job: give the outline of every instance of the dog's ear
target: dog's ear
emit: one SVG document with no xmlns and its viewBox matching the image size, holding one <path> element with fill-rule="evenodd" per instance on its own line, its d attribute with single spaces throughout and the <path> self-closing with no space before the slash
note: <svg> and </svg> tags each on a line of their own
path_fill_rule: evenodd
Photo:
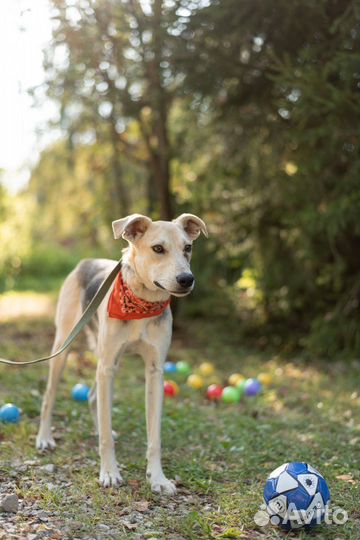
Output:
<svg viewBox="0 0 360 540">
<path fill-rule="evenodd" d="M 133 214 L 126 217 L 112 222 L 112 226 L 115 239 L 123 238 L 129 241 L 135 241 L 142 237 L 149 226 L 152 222 L 151 218 L 138 214 Z"/>
<path fill-rule="evenodd" d="M 173 221 L 181 225 L 191 240 L 197 239 L 201 231 L 205 237 L 209 237 L 205 223 L 197 216 L 192 214 L 184 213 L 174 220 Z"/>
</svg>

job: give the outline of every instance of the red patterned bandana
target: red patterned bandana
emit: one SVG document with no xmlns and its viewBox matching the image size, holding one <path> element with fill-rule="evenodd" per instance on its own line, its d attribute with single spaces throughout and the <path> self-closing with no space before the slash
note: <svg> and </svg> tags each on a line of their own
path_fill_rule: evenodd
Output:
<svg viewBox="0 0 360 540">
<path fill-rule="evenodd" d="M 170 299 L 166 301 L 152 302 L 141 299 L 135 295 L 123 280 L 121 271 L 120 271 L 115 280 L 113 289 L 109 298 L 108 307 L 108 313 L 109 317 L 124 320 L 130 320 L 148 318 L 161 315 L 170 303 Z"/>
</svg>

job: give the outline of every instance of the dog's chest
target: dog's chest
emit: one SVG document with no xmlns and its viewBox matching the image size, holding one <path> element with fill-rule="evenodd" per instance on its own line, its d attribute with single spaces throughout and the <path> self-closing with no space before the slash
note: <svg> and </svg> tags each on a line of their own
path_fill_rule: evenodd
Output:
<svg viewBox="0 0 360 540">
<path fill-rule="evenodd" d="M 142 320 L 124 321 L 120 323 L 121 325 L 120 339 L 129 346 L 131 346 L 138 342 L 143 341 L 147 335 L 147 331 L 148 321 Z"/>
<path fill-rule="evenodd" d="M 171 330 L 171 322 L 167 320 L 167 317 L 161 316 L 157 317 L 130 321 L 119 321 L 119 330 L 117 334 L 119 340 L 126 348 L 126 350 L 135 351 L 141 346 L 145 344 L 157 343 L 163 339 Z"/>
</svg>

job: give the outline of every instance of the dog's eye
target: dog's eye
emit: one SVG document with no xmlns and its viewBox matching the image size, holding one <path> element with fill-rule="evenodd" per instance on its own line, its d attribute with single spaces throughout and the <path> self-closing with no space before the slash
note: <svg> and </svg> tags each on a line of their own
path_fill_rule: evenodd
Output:
<svg viewBox="0 0 360 540">
<path fill-rule="evenodd" d="M 190 253 L 192 249 L 192 245 L 188 244 L 186 246 L 185 244 L 184 250 L 186 253 Z"/>
<path fill-rule="evenodd" d="M 152 246 L 153 251 L 156 253 L 161 254 L 165 252 L 164 247 L 161 245 L 156 245 Z"/>
</svg>

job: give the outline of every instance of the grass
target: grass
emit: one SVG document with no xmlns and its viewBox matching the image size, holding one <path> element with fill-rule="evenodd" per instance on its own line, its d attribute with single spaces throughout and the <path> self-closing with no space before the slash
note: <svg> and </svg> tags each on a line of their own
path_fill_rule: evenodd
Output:
<svg viewBox="0 0 360 540">
<path fill-rule="evenodd" d="M 116 451 L 127 485 L 117 490 L 104 490 L 97 485 L 98 467 L 97 443 L 86 404 L 76 403 L 69 399 L 71 387 L 78 381 L 92 382 L 95 368 L 94 359 L 83 351 L 86 346 L 80 339 L 77 343 L 78 357 L 72 356 L 59 390 L 54 419 L 55 433 L 58 443 L 55 453 L 39 457 L 34 448 L 41 398 L 46 381 L 47 367 L 43 365 L 25 368 L 0 367 L 0 402 L 14 401 L 24 412 L 18 425 L 0 425 L 1 480 L 15 474 L 19 496 L 56 515 L 69 538 L 94 537 L 99 523 L 110 526 L 116 538 L 213 539 L 217 538 L 268 539 L 284 538 L 357 539 L 359 469 L 356 450 L 360 441 L 358 415 L 359 398 L 358 383 L 358 366 L 354 363 L 309 361 L 300 357 L 285 359 L 271 352 L 248 351 L 240 345 L 238 335 L 218 323 L 199 321 L 175 332 L 170 360 L 188 360 L 194 367 L 205 359 L 214 362 L 222 379 L 237 370 L 249 377 L 264 371 L 272 374 L 273 382 L 259 397 L 243 400 L 239 405 L 210 404 L 200 391 L 194 391 L 182 384 L 179 397 L 165 400 L 163 420 L 163 465 L 168 476 L 177 479 L 179 494 L 169 499 L 152 494 L 145 482 L 145 433 L 142 361 L 135 357 L 126 358 L 116 380 L 113 418 L 114 428 L 119 434 Z M 328 481 L 334 506 L 340 506 L 348 512 L 349 520 L 343 525 L 321 525 L 309 532 L 302 530 L 287 534 L 272 526 L 258 527 L 253 519 L 261 504 L 264 481 L 271 470 L 286 461 L 305 461 L 320 469 Z M 52 319 L 40 317 L 33 319 L 18 319 L 3 323 L 1 327 L 1 356 L 28 359 L 50 351 L 53 334 Z M 58 471 L 43 481 L 44 474 L 41 465 L 54 463 Z M 29 463 L 25 478 L 15 470 L 25 459 Z"/>
</svg>

